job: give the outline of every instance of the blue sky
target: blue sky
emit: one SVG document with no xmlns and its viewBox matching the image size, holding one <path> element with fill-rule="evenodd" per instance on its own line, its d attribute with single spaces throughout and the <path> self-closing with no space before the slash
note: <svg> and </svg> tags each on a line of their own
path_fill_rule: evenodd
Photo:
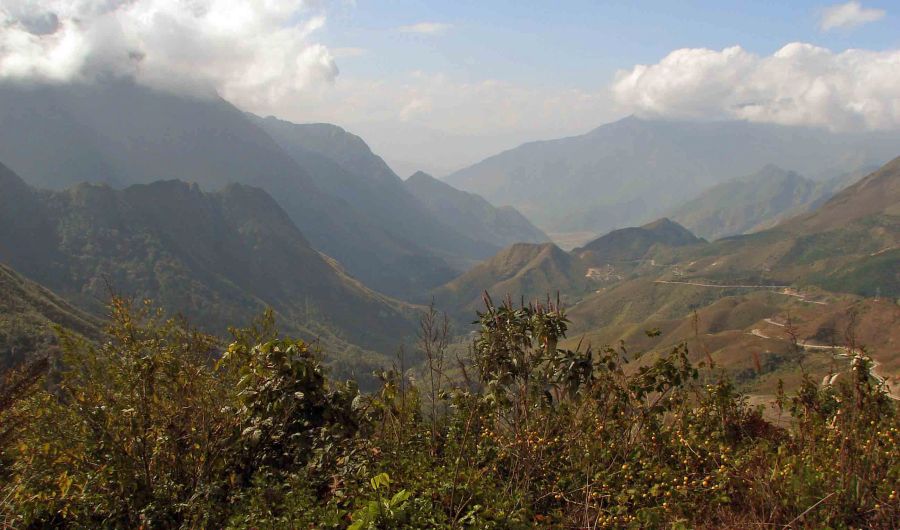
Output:
<svg viewBox="0 0 900 530">
<path fill-rule="evenodd" d="M 409 1 L 403 0 L 218 0 L 111 2 L 107 0 L 0 0 L 0 82 L 85 83 L 112 76 L 125 77 L 158 89 L 221 96 L 244 110 L 300 122 L 331 122 L 358 133 L 403 176 L 419 168 L 441 175 L 525 141 L 579 134 L 629 114 L 662 119 L 714 120 L 733 119 L 839 129 L 900 129 L 900 5 L 879 0 L 760 2 L 632 2 L 500 0 Z"/>
<path fill-rule="evenodd" d="M 415 96 L 433 92 L 421 115 L 406 115 L 393 122 L 378 109 L 362 110 L 352 117 L 336 114 L 329 119 L 363 134 L 405 173 L 418 165 L 441 173 L 522 141 L 579 133 L 634 111 L 604 99 L 618 71 L 629 71 L 639 64 L 655 64 L 675 50 L 686 48 L 706 48 L 717 51 L 736 45 L 763 59 L 789 43 L 802 42 L 839 53 L 852 48 L 873 51 L 900 50 L 900 6 L 885 2 L 866 1 L 858 6 L 867 12 L 879 12 L 878 20 L 825 30 L 820 27 L 827 8 L 834 2 L 726 2 L 696 1 L 684 2 L 498 1 L 469 1 L 418 2 L 398 0 L 359 0 L 354 4 L 330 5 L 327 22 L 317 37 L 337 55 L 339 92 L 348 84 L 379 80 L 373 99 L 389 99 L 385 85 L 396 84 Z M 517 103 L 525 109 L 570 91 L 592 100 L 567 116 L 565 109 L 519 121 L 497 118 L 464 96 L 451 103 L 462 84 L 467 87 L 490 80 L 502 83 L 518 95 Z M 469 115 L 474 123 L 481 116 L 490 116 L 474 131 L 461 129 L 449 117 Z M 420 35 L 398 30 L 421 23 L 444 25 L 444 30 Z M 286 112 L 295 120 L 305 116 L 304 108 Z M 418 91 L 423 79 L 441 79 Z M 449 107 L 442 114 L 440 99 Z"/>
<path fill-rule="evenodd" d="M 818 26 L 820 12 L 829 2 L 697 2 L 501 1 L 453 1 L 431 2 L 359 0 L 354 6 L 335 7 L 322 34 L 324 42 L 333 48 L 352 47 L 367 50 L 367 54 L 339 60 L 341 71 L 355 76 L 376 77 L 403 75 L 413 70 L 445 74 L 460 80 L 477 81 L 488 77 L 537 85 L 589 87 L 610 82 L 614 71 L 643 63 L 654 63 L 674 49 L 692 47 L 720 49 L 737 44 L 758 54 L 770 54 L 789 42 L 802 41 L 838 51 L 850 48 L 882 50 L 900 48 L 900 28 L 891 2 L 866 2 L 864 7 L 885 9 L 885 18 L 857 29 L 822 31 Z M 399 33 L 396 28 L 425 21 L 452 25 L 440 35 L 414 35 Z"/>
</svg>

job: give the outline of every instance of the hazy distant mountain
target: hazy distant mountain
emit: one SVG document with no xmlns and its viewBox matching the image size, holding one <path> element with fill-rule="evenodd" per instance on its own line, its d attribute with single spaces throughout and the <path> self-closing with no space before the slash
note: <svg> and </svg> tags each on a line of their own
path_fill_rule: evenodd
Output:
<svg viewBox="0 0 900 530">
<path fill-rule="evenodd" d="M 205 189 L 215 189 L 231 182 L 245 182 L 260 186 L 276 184 L 285 189 L 291 183 L 301 192 L 314 193 L 314 185 L 262 130 L 256 127 L 237 109 L 224 100 L 184 96 L 156 91 L 127 82 L 110 82 L 102 84 L 15 87 L 7 83 L 0 86 L 0 160 L 32 185 L 50 189 L 64 189 L 81 182 L 103 182 L 119 186 L 171 178 L 183 178 L 197 183 Z"/>
<path fill-rule="evenodd" d="M 358 214 L 396 239 L 420 249 L 420 253 L 440 256 L 461 271 L 503 247 L 442 222 L 405 187 L 403 182 L 378 156 L 373 153 L 362 139 L 336 126 L 328 124 L 296 124 L 271 117 L 263 119 L 253 118 L 296 163 L 306 170 L 319 189 L 346 202 Z M 422 295 L 426 289 L 409 295 Z"/>
<path fill-rule="evenodd" d="M 340 261 L 349 272 L 380 291 L 396 294 L 420 294 L 454 276 L 458 272 L 423 244 L 361 211 L 348 201 L 321 189 L 316 180 L 244 113 L 222 99 L 172 95 L 124 82 L 112 82 L 104 84 L 18 87 L 8 84 L 0 85 L 0 158 L 27 182 L 40 188 L 63 189 L 84 181 L 108 183 L 116 187 L 174 178 L 198 183 L 204 190 L 213 191 L 235 182 L 261 187 L 272 195 L 315 247 Z M 310 143 L 323 151 L 333 139 L 336 143 L 335 151 L 342 151 L 346 138 L 308 135 Z M 351 158 L 343 161 L 349 166 L 361 162 Z M 494 249 L 482 249 L 485 256 Z"/>
<path fill-rule="evenodd" d="M 890 217 L 896 222 L 900 221 L 900 158 L 899 156 L 878 169 L 835 195 L 819 208 L 812 212 L 792 219 L 781 225 L 782 229 L 804 233 L 841 229 L 848 224 L 875 216 Z"/>
<path fill-rule="evenodd" d="M 899 157 L 834 196 L 814 211 L 788 219 L 767 230 L 747 235 L 722 239 L 704 249 L 701 254 L 689 257 L 691 264 L 685 271 L 686 275 L 713 279 L 736 278 L 783 283 L 816 284 L 830 290 L 868 295 L 900 296 L 900 172 Z"/>
<path fill-rule="evenodd" d="M 303 151 L 317 153 L 333 161 L 350 173 L 378 181 L 390 182 L 400 179 L 379 155 L 374 153 L 362 138 L 332 124 L 322 123 L 297 124 L 270 116 L 265 118 L 249 115 L 283 148 L 301 148 Z M 290 150 L 285 150 L 290 154 Z"/>
<path fill-rule="evenodd" d="M 81 306 L 99 312 L 112 289 L 123 294 L 151 298 L 170 311 L 188 315 L 193 322 L 219 334 L 229 325 L 242 324 L 268 306 L 276 310 L 284 332 L 311 338 L 319 337 L 336 352 L 364 349 L 389 353 L 414 331 L 412 308 L 370 290 L 348 276 L 333 262 L 313 249 L 277 203 L 261 189 L 233 183 L 216 193 L 204 193 L 196 186 L 177 181 L 162 181 L 116 190 L 106 185 L 82 184 L 64 191 L 40 191 L 27 187 L 8 169 L 0 167 L 0 259 Z"/>
<path fill-rule="evenodd" d="M 0 370 L 34 356 L 46 354 L 56 343 L 55 325 L 91 338 L 99 335 L 100 321 L 92 316 L 83 312 L 49 290 L 38 284 L 25 278 L 9 267 L 0 262 Z"/>
<path fill-rule="evenodd" d="M 529 143 L 491 157 L 447 177 L 447 182 L 458 188 L 477 193 L 493 203 L 513 205 L 542 229 L 555 232 L 588 230 L 601 233 L 618 226 L 632 226 L 656 217 L 716 184 L 750 174 L 767 162 L 806 175 L 828 178 L 869 165 L 882 163 L 895 155 L 900 144 L 900 132 L 839 134 L 817 129 L 736 122 L 716 122 L 706 123 L 656 121 L 629 117 L 575 137 Z"/>
<path fill-rule="evenodd" d="M 404 182 L 406 189 L 422 203 L 438 220 L 460 232 L 499 247 L 504 247 L 517 242 L 538 243 L 549 241 L 548 237 L 511 206 L 496 207 L 478 195 L 461 191 L 419 170 Z"/>
<path fill-rule="evenodd" d="M 834 187 L 843 183 L 838 180 L 815 182 L 792 171 L 787 171 L 772 165 L 768 165 L 758 172 L 714 186 L 670 212 L 669 216 L 697 234 L 710 240 L 745 233 L 763 224 L 773 225 L 786 216 L 813 208 L 826 200 L 836 191 Z"/>
<path fill-rule="evenodd" d="M 814 210 L 823 204 L 833 196 L 868 175 L 880 168 L 876 166 L 866 166 L 862 168 L 820 181 L 816 181 L 817 188 L 812 199 L 789 209 L 774 217 L 764 220 L 747 230 L 747 232 L 759 231 L 773 227 L 780 222 Z"/>
<path fill-rule="evenodd" d="M 604 235 L 573 251 L 574 254 L 582 255 L 588 253 L 592 256 L 592 260 L 600 262 L 612 262 L 633 261 L 645 259 L 654 247 L 680 247 L 704 242 L 684 227 L 667 218 L 663 218 L 639 227 L 632 227 L 616 230 Z"/>
</svg>

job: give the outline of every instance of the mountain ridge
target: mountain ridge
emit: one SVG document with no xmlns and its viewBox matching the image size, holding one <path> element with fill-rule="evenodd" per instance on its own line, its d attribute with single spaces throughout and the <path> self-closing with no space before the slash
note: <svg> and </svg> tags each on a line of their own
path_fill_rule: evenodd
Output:
<svg viewBox="0 0 900 530">
<path fill-rule="evenodd" d="M 671 247 L 677 247 L 703 243 L 704 241 L 696 236 L 686 228 L 668 218 L 664 217 L 638 227 L 631 227 L 614 230 L 574 250 L 575 254 L 592 253 L 594 260 L 609 261 L 632 261 L 644 259 L 655 244 Z"/>
<path fill-rule="evenodd" d="M 0 370 L 8 368 L 37 355 L 47 355 L 57 344 L 56 327 L 90 338 L 99 337 L 102 325 L 101 321 L 95 317 L 82 311 L 48 289 L 26 278 L 0 261 L 0 311 Z"/>
<path fill-rule="evenodd" d="M 455 269 L 440 276 L 435 274 L 435 281 L 443 281 L 497 251 L 500 247 L 474 238 L 441 222 L 405 188 L 402 179 L 395 175 L 380 157 L 371 152 L 364 140 L 336 126 L 316 124 L 297 124 L 273 118 L 254 119 L 296 163 L 305 169 L 318 188 L 343 201 L 370 224 L 377 226 L 396 241 L 423 255 L 439 256 Z M 421 285 L 421 291 L 427 291 L 432 285 Z M 407 298 L 417 293 L 406 292 Z"/>
<path fill-rule="evenodd" d="M 0 233 L 0 259 L 81 306 L 98 313 L 109 294 L 107 285 L 139 298 L 152 298 L 168 311 L 188 313 L 195 324 L 220 333 L 233 323 L 246 322 L 268 306 L 276 309 L 286 333 L 299 333 L 309 340 L 318 337 L 342 351 L 361 350 L 389 353 L 414 332 L 414 308 L 366 288 L 312 248 L 288 216 L 263 189 L 234 183 L 215 193 L 203 192 L 197 185 L 171 180 L 131 186 L 121 191 L 104 184 L 82 184 L 65 191 L 43 191 L 24 188 L 27 193 L 15 198 L 5 193 L 0 198 Z M 29 209 L 37 223 L 16 223 L 14 209 L 5 207 L 14 201 Z M 34 245 L 24 248 L 11 243 L 32 238 Z M 6 171 L 3 182 L 11 181 L 11 172 Z"/>
<path fill-rule="evenodd" d="M 772 164 L 768 164 L 754 173 L 715 185 L 668 213 L 670 217 L 679 221 L 694 232 L 710 240 L 749 232 L 762 225 L 773 225 L 790 214 L 813 207 L 825 200 L 834 192 L 832 182 L 816 182 L 802 176 L 797 172 L 784 170 Z"/>
<path fill-rule="evenodd" d="M 857 134 L 832 133 L 818 129 L 739 122 L 687 122 L 652 120 L 629 117 L 572 137 L 528 143 L 485 159 L 446 177 L 448 183 L 460 189 L 477 193 L 493 203 L 513 205 L 542 229 L 551 232 L 591 231 L 603 233 L 618 226 L 633 226 L 656 218 L 712 185 L 748 174 L 768 162 L 804 174 L 826 178 L 872 164 L 881 164 L 893 156 L 900 141 L 900 133 L 889 132 Z"/>
<path fill-rule="evenodd" d="M 476 194 L 459 190 L 440 180 L 419 170 L 404 181 L 404 187 L 426 207 L 439 220 L 458 231 L 472 236 L 502 248 L 517 242 L 538 243 L 549 241 L 548 237 L 513 207 L 509 206 L 496 207 Z"/>
<path fill-rule="evenodd" d="M 447 263 L 447 257 L 460 253 L 488 256 L 495 248 L 480 248 L 460 235 L 445 234 L 458 245 L 440 250 L 441 240 L 418 239 L 387 230 L 385 224 L 369 218 L 351 202 L 322 190 L 315 179 L 246 114 L 221 98 L 181 96 L 142 87 L 123 80 L 84 85 L 16 87 L 10 84 L 0 85 L 0 122 L 8 125 L 0 130 L 0 159 L 29 183 L 43 189 L 65 189 L 84 181 L 104 182 L 116 188 L 174 178 L 198 183 L 204 191 L 214 191 L 236 182 L 263 188 L 274 198 L 317 249 L 339 260 L 348 271 L 379 291 L 404 296 L 426 290 L 453 277 L 461 267 Z"/>
</svg>

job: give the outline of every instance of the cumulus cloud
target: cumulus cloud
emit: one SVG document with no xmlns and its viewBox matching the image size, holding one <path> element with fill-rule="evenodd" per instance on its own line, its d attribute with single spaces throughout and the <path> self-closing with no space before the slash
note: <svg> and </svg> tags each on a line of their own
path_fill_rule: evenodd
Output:
<svg viewBox="0 0 900 530">
<path fill-rule="evenodd" d="M 0 80 L 34 82 L 89 82 L 104 77 L 127 77 L 151 86 L 173 89 L 214 90 L 233 102 L 249 108 L 272 103 L 318 83 L 332 81 L 338 72 L 333 56 L 325 46 L 312 42 L 309 37 L 325 23 L 324 17 L 315 15 L 304 0 L 81 0 L 4 0 L 0 5 Z"/>
<path fill-rule="evenodd" d="M 873 8 L 864 8 L 858 0 L 853 0 L 846 3 L 835 5 L 822 9 L 819 26 L 821 30 L 826 31 L 834 29 L 846 29 L 853 28 L 882 19 L 886 14 L 885 10 Z"/>
<path fill-rule="evenodd" d="M 632 70 L 618 72 L 611 87 L 612 96 L 622 109 L 642 115 L 687 119 L 741 119 L 790 125 L 824 126 L 834 130 L 870 129 L 891 129 L 900 127 L 900 50 L 884 51 L 848 50 L 838 53 L 809 44 L 791 43 L 769 56 L 759 56 L 736 46 L 719 51 L 707 49 L 680 49 L 672 52 L 655 65 L 636 65 Z"/>
<path fill-rule="evenodd" d="M 453 27 L 451 24 L 434 22 L 420 22 L 415 24 L 402 26 L 398 28 L 401 33 L 428 35 L 434 35 L 444 33 Z"/>
</svg>

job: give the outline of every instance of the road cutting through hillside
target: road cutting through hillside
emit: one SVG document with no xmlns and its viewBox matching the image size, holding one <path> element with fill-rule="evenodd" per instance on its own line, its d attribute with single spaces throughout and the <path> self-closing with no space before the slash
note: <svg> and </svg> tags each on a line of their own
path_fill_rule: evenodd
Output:
<svg viewBox="0 0 900 530">
<path fill-rule="evenodd" d="M 783 289 L 772 291 L 786 296 L 794 297 L 803 302 L 827 306 L 826 302 L 806 299 L 801 293 L 790 292 L 788 286 L 772 285 L 724 285 L 685 281 L 655 280 L 654 283 L 691 285 L 703 287 L 724 288 L 747 288 L 770 289 Z M 886 380 L 885 376 L 880 373 L 881 364 L 870 357 L 872 364 L 870 373 L 879 383 L 883 384 L 890 399 L 900 400 L 900 390 L 894 390 Z M 799 346 L 809 350 L 829 350 L 842 357 L 851 357 L 856 354 L 847 347 L 803 343 Z M 764 339 L 781 340 L 767 335 L 758 329 L 752 329 L 750 334 Z M 784 328 L 785 324 L 774 321 L 770 318 L 765 318 L 764 323 Z"/>
<path fill-rule="evenodd" d="M 733 285 L 725 284 L 712 284 L 696 282 L 664 280 L 654 280 L 654 283 L 675 284 L 680 284 L 704 287 L 727 288 L 753 288 L 784 289 L 789 288 L 789 286 L 783 285 L 749 285 L 731 284 Z"/>
<path fill-rule="evenodd" d="M 796 298 L 802 302 L 823 305 L 827 305 L 825 302 L 807 299 L 802 294 L 789 292 L 790 286 L 782 285 L 754 285 L 732 284 L 713 284 L 697 282 L 665 280 L 654 280 L 654 283 L 688 285 L 701 287 L 720 288 L 740 288 L 773 290 L 775 293 Z"/>
<path fill-rule="evenodd" d="M 888 396 L 892 399 L 900 401 L 900 391 L 894 390 L 880 371 L 881 363 L 868 356 L 872 364 L 870 371 L 870 375 L 884 387 Z M 857 353 L 864 354 L 864 352 L 853 352 L 849 347 L 836 346 L 804 343 L 797 343 L 802 348 L 808 350 L 830 350 L 836 355 L 842 357 L 849 358 L 853 356 Z M 784 339 L 776 338 L 765 334 L 759 329 L 755 328 L 751 330 L 750 334 L 761 338 L 770 340 L 787 341 Z M 784 324 L 780 324 L 767 318 L 764 322 L 785 328 Z"/>
</svg>

